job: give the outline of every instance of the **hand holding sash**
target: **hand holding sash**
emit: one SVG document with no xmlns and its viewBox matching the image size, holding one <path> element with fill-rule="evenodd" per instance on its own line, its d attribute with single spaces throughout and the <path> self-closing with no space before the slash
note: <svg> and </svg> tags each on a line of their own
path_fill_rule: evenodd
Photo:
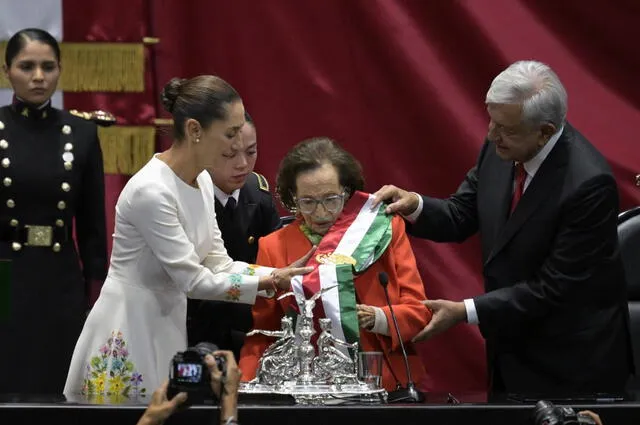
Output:
<svg viewBox="0 0 640 425">
<path fill-rule="evenodd" d="M 375 207 L 382 202 L 390 202 L 385 208 L 386 214 L 398 213 L 404 216 L 409 216 L 417 210 L 420 204 L 420 199 L 418 195 L 412 192 L 407 191 L 392 185 L 385 185 L 373 194 L 374 200 L 372 207 Z"/>
</svg>

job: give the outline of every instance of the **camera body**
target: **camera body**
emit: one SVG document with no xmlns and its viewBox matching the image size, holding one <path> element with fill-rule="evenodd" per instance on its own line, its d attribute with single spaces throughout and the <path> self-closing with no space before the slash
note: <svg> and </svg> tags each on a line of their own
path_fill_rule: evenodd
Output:
<svg viewBox="0 0 640 425">
<path fill-rule="evenodd" d="M 215 400 L 216 398 L 211 388 L 210 372 L 205 361 L 205 356 L 218 350 L 217 346 L 211 343 L 201 342 L 194 347 L 190 347 L 185 351 L 176 353 L 172 359 L 170 366 L 169 381 L 167 396 L 170 399 L 180 392 L 185 392 L 189 395 L 187 402 L 190 404 L 210 398 Z M 219 356 L 214 356 L 217 366 L 224 376 L 226 375 L 226 362 L 224 358 Z"/>
<path fill-rule="evenodd" d="M 552 403 L 544 400 L 539 400 L 536 404 L 533 414 L 533 421 L 534 425 L 576 425 L 580 424 L 587 425 L 596 425 L 596 422 L 590 417 L 577 414 L 571 407 L 556 406 Z"/>
</svg>

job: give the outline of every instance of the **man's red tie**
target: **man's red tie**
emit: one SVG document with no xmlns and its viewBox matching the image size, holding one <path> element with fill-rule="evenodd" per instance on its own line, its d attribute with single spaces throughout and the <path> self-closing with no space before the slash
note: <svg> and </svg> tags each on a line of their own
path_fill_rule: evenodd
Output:
<svg viewBox="0 0 640 425">
<path fill-rule="evenodd" d="M 512 199 L 511 208 L 511 214 L 523 195 L 526 177 L 526 171 L 522 162 L 514 162 L 515 170 L 515 188 Z"/>
</svg>

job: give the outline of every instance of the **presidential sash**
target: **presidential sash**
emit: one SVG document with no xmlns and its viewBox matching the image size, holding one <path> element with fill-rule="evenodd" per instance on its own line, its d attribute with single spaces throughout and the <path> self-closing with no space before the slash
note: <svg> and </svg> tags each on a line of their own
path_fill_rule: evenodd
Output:
<svg viewBox="0 0 640 425">
<path fill-rule="evenodd" d="M 337 287 L 324 293 L 313 310 L 316 333 L 315 337 L 319 336 L 318 318 L 329 317 L 333 324 L 332 332 L 336 337 L 351 343 L 359 341 L 359 329 L 356 308 L 356 298 L 353 275 L 361 273 L 378 260 L 388 247 L 392 238 L 391 216 L 385 213 L 383 203 L 372 209 L 373 195 L 357 191 L 346 204 L 341 214 L 329 231 L 321 240 L 313 257 L 308 261 L 307 266 L 315 266 L 314 271 L 304 276 L 297 276 L 292 279 L 292 290 L 308 299 L 319 290 L 337 285 Z"/>
</svg>

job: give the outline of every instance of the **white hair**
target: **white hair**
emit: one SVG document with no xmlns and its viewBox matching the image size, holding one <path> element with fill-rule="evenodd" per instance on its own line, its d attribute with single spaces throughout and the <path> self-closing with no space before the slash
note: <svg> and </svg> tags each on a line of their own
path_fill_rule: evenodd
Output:
<svg viewBox="0 0 640 425">
<path fill-rule="evenodd" d="M 564 124 L 567 111 L 567 94 L 565 89 L 555 72 L 546 64 L 531 60 L 529 61 L 519 61 L 512 64 L 494 78 L 486 96 L 486 104 L 522 104 L 522 120 L 531 125 L 537 125 L 545 123 L 552 123 L 558 128 Z"/>
</svg>

